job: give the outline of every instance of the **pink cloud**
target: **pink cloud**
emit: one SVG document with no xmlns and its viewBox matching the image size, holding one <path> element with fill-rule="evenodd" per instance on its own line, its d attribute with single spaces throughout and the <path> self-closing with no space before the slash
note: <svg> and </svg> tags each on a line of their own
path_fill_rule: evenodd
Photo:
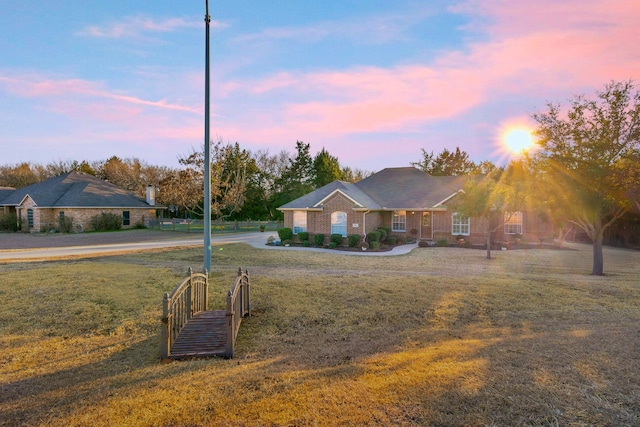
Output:
<svg viewBox="0 0 640 427">
<path fill-rule="evenodd" d="M 164 33 L 171 32 L 185 28 L 200 28 L 202 24 L 194 21 L 181 18 L 172 18 L 157 20 L 146 17 L 128 17 L 119 22 L 115 22 L 98 26 L 88 26 L 77 34 L 80 36 L 87 36 L 97 38 L 108 38 L 115 39 L 129 37 L 138 37 L 145 33 Z M 211 21 L 211 27 L 215 29 L 222 29 L 228 25 L 219 21 Z"/>
</svg>

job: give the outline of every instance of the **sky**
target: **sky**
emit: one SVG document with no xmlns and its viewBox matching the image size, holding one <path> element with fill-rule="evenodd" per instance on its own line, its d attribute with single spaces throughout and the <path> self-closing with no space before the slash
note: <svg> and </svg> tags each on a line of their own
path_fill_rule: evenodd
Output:
<svg viewBox="0 0 640 427">
<path fill-rule="evenodd" d="M 373 172 L 388 167 L 404 167 L 422 159 L 422 150 L 435 153 L 460 147 L 475 161 L 489 160 L 501 165 L 505 160 L 504 132 L 515 126 L 534 127 L 531 114 L 544 111 L 548 102 L 567 104 L 575 94 L 593 95 L 611 81 L 640 80 L 640 0 L 466 0 L 456 1 L 402 0 L 280 1 L 209 1 L 211 49 L 211 138 L 255 152 L 262 150 L 274 155 L 284 150 L 295 156 L 296 141 L 308 142 L 312 156 L 324 147 L 341 165 Z M 205 0 L 102 0 L 0 1 L 0 165 L 28 162 L 43 165 L 65 161 L 100 161 L 114 156 L 139 159 L 151 165 L 178 167 L 178 158 L 204 146 Z"/>
</svg>

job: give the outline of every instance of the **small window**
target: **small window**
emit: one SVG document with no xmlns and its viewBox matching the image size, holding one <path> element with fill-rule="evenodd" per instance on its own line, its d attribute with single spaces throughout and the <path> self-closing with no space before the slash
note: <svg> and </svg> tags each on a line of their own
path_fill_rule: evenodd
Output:
<svg viewBox="0 0 640 427">
<path fill-rule="evenodd" d="M 523 217 L 522 212 L 518 211 L 519 212 L 505 212 L 504 223 L 504 234 L 522 234 L 522 221 Z"/>
<path fill-rule="evenodd" d="M 347 235 L 347 216 L 346 212 L 338 211 L 331 214 L 331 234 L 339 234 L 346 238 Z"/>
<path fill-rule="evenodd" d="M 27 212 L 28 227 L 31 228 L 35 227 L 34 226 L 34 214 L 33 209 L 28 209 Z"/>
<path fill-rule="evenodd" d="M 393 212 L 392 221 L 392 231 L 401 232 L 405 232 L 406 230 L 406 211 L 395 211 Z"/>
<path fill-rule="evenodd" d="M 64 221 L 65 215 L 64 211 L 60 211 L 59 213 L 59 217 L 60 221 Z"/>
<path fill-rule="evenodd" d="M 300 232 L 307 232 L 307 215 L 306 211 L 293 211 L 293 234 L 297 234 Z"/>
<path fill-rule="evenodd" d="M 467 216 L 456 212 L 452 214 L 452 235 L 470 235 L 470 218 Z"/>
<path fill-rule="evenodd" d="M 123 226 L 129 226 L 130 224 L 130 212 L 128 211 L 123 211 Z"/>
</svg>

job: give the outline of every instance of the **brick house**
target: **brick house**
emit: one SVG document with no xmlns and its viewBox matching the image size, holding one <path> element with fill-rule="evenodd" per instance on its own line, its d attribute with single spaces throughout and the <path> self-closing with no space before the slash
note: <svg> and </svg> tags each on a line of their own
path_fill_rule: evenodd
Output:
<svg viewBox="0 0 640 427">
<path fill-rule="evenodd" d="M 431 176 L 413 167 L 387 168 L 356 183 L 335 181 L 278 208 L 284 215 L 284 226 L 292 229 L 295 235 L 302 230 L 313 234 L 323 233 L 327 239 L 330 234 L 338 233 L 343 235 L 356 234 L 363 235 L 382 226 L 390 229 L 392 234 L 404 241 L 411 239 L 433 241 L 445 240 L 454 244 L 460 236 L 472 244 L 483 245 L 486 241 L 487 231 L 492 230 L 492 241 L 502 243 L 521 238 L 531 242 L 538 242 L 540 238 L 550 242 L 553 235 L 553 226 L 545 222 L 532 213 L 523 211 L 511 213 L 497 212 L 493 219 L 470 218 L 450 210 L 447 205 L 462 189 L 468 177 L 464 176 Z"/>
<path fill-rule="evenodd" d="M 157 209 L 165 209 L 165 207 L 156 205 L 153 191 L 148 191 L 146 200 L 138 197 L 133 193 L 89 174 L 74 171 L 19 189 L 11 189 L 3 188 L 0 192 L 0 214 L 15 212 L 23 225 L 33 232 L 58 228 L 61 219 L 67 217 L 72 219 L 73 225 L 75 229 L 91 230 L 90 222 L 91 218 L 102 213 L 110 213 L 123 216 L 122 228 L 130 228 L 140 224 L 145 224 L 151 219 L 155 219 Z"/>
</svg>

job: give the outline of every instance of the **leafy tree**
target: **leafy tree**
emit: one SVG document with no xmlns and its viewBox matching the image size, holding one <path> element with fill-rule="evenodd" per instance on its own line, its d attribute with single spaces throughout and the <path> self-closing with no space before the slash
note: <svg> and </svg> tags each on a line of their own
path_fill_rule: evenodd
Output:
<svg viewBox="0 0 640 427">
<path fill-rule="evenodd" d="M 233 157 L 236 153 L 239 157 L 241 152 L 238 145 L 233 146 L 229 145 L 223 146 L 221 141 L 212 144 L 210 163 L 211 177 L 211 213 L 217 217 L 223 216 L 225 212 L 234 212 L 243 204 L 246 174 Z M 183 210 L 200 217 L 204 214 L 204 146 L 201 151 L 193 151 L 185 157 L 178 158 L 179 163 L 185 168 L 175 171 L 160 182 L 157 199 L 160 203 Z"/>
<path fill-rule="evenodd" d="M 521 161 L 513 161 L 505 169 L 496 168 L 488 174 L 483 176 L 475 175 L 470 176 L 462 191 L 450 204 L 450 209 L 470 217 L 484 218 L 487 224 L 486 237 L 487 259 L 491 259 L 491 234 L 504 226 L 505 213 L 516 212 L 525 208 L 528 204 L 528 198 L 531 193 L 528 188 L 531 182 L 525 163 Z M 498 221 L 494 222 L 491 228 L 492 218 L 497 216 Z"/>
<path fill-rule="evenodd" d="M 6 165 L 0 166 L 0 186 L 3 186 L 17 188 L 22 188 L 36 183 L 42 180 L 43 171 L 39 170 L 37 166 L 36 166 L 26 162 L 16 165 Z"/>
<path fill-rule="evenodd" d="M 469 159 L 469 154 L 457 147 L 453 153 L 446 148 L 436 157 L 433 152 L 429 153 L 425 149 L 421 149 L 423 158 L 418 162 L 413 162 L 410 164 L 416 167 L 433 176 L 457 176 L 469 174 L 474 171 L 477 167 L 475 163 Z"/>
<path fill-rule="evenodd" d="M 274 183 L 277 190 L 273 194 L 270 202 L 276 206 L 280 206 L 287 203 L 308 193 L 315 189 L 314 184 L 314 180 L 313 159 L 309 153 L 310 145 L 297 140 L 296 145 L 296 156 L 289 159 L 289 165 L 284 171 L 281 177 L 277 178 Z"/>
<path fill-rule="evenodd" d="M 640 94 L 633 83 L 629 82 L 612 82 L 592 100 L 582 95 L 573 97 L 567 112 L 563 113 L 560 104 L 547 104 L 548 111 L 532 115 L 538 124 L 536 134 L 541 148 L 533 157 L 540 182 L 544 183 L 546 201 L 550 201 L 555 209 L 568 221 L 583 230 L 593 242 L 593 275 L 604 275 L 604 265 L 602 247 L 604 232 L 609 227 L 632 207 L 640 185 L 638 180 L 640 164 Z"/>
<path fill-rule="evenodd" d="M 314 185 L 317 189 L 336 180 L 342 179 L 342 171 L 337 157 L 331 156 L 325 148 L 323 147 L 321 151 L 317 153 L 313 160 L 314 180 Z"/>
<path fill-rule="evenodd" d="M 357 169 L 353 169 L 347 166 L 343 167 L 341 172 L 342 180 L 348 182 L 354 183 L 359 181 L 373 174 L 373 172 L 368 171 L 356 168 Z"/>
</svg>

